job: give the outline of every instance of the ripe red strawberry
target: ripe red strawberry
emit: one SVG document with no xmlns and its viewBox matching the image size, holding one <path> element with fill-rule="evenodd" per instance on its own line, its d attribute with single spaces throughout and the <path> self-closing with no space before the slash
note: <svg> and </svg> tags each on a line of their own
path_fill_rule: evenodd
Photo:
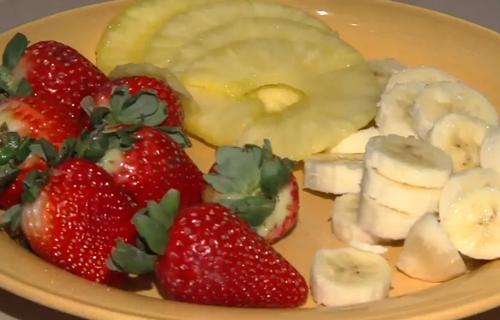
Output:
<svg viewBox="0 0 500 320">
<path fill-rule="evenodd" d="M 47 101 L 60 103 L 66 107 L 66 111 L 74 118 L 84 121 L 87 116 L 80 107 L 80 103 L 83 98 L 93 94 L 110 80 L 94 65 L 76 50 L 64 44 L 54 41 L 43 41 L 35 43 L 28 47 L 28 39 L 23 34 L 16 34 L 6 48 L 4 54 L 3 65 L 0 69 L 0 87 L 7 96 L 29 95 L 30 93 Z"/>
<path fill-rule="evenodd" d="M 130 272 L 141 272 L 154 268 L 160 290 L 166 297 L 181 301 L 202 304 L 251 307 L 295 307 L 304 303 L 307 297 L 308 289 L 306 282 L 296 269 L 268 244 L 264 239 L 257 235 L 247 223 L 234 214 L 227 208 L 218 204 L 202 204 L 182 209 L 178 216 L 174 217 L 175 209 L 172 209 L 171 193 L 158 206 L 150 205 L 149 212 L 140 214 L 133 219 L 141 235 L 151 249 L 158 254 L 158 258 L 142 253 L 136 248 L 119 243 L 112 255 L 112 260 L 117 267 Z M 130 264 L 129 257 L 136 257 L 143 256 L 144 266 Z M 149 227 L 158 225 L 169 230 L 163 238 L 158 237 L 160 229 Z M 168 239 L 168 244 L 160 245 Z"/>
<path fill-rule="evenodd" d="M 99 163 L 107 172 L 111 174 L 116 183 L 124 188 L 140 206 L 145 206 L 149 200 L 159 201 L 168 190 L 173 189 L 180 190 L 182 206 L 188 206 L 202 202 L 202 193 L 205 187 L 202 173 L 189 157 L 180 145 L 165 133 L 157 129 L 149 127 L 143 127 L 135 131 L 127 133 L 134 142 L 124 150 L 113 148 L 107 151 Z"/>
<path fill-rule="evenodd" d="M 47 101 L 39 97 L 26 97 L 24 98 L 11 98 L 0 102 L 0 124 L 4 123 L 9 131 L 14 131 L 18 133 L 22 136 L 28 136 L 37 139 L 44 139 L 59 148 L 67 138 L 76 137 L 80 134 L 82 128 L 78 119 L 72 117 L 66 112 L 65 108 L 54 102 Z"/>
<path fill-rule="evenodd" d="M 107 267 L 106 261 L 109 257 L 117 239 L 121 238 L 128 243 L 133 243 L 136 238 L 136 230 L 131 222 L 132 218 L 136 211 L 136 206 L 130 202 L 129 197 L 113 182 L 111 177 L 101 168 L 89 161 L 81 159 L 71 159 L 63 162 L 51 170 L 43 187 L 34 186 L 33 190 L 40 190 L 39 194 L 29 193 L 34 197 L 22 206 L 14 206 L 6 213 L 13 222 L 20 216 L 22 230 L 33 251 L 42 258 L 66 270 L 89 280 L 109 284 L 115 284 L 122 276 Z M 27 183 L 41 180 L 40 175 L 34 179 L 27 179 Z"/>
<path fill-rule="evenodd" d="M 262 148 L 252 145 L 247 145 L 242 148 L 234 147 L 220 147 L 216 154 L 216 162 L 209 175 L 205 175 L 205 179 L 211 186 L 204 191 L 204 200 L 208 202 L 217 202 L 226 206 L 250 224 L 256 231 L 260 235 L 269 242 L 273 243 L 287 235 L 297 223 L 299 207 L 299 198 L 297 182 L 292 173 L 294 163 L 287 159 L 282 159 L 272 154 L 272 150 L 268 140 Z"/>
<path fill-rule="evenodd" d="M 159 100 L 163 102 L 167 105 L 168 115 L 162 125 L 172 127 L 182 127 L 184 116 L 180 98 L 177 92 L 176 92 L 165 82 L 149 76 L 130 76 L 112 80 L 110 84 L 103 86 L 101 90 L 94 97 L 98 106 L 105 106 L 109 105 L 110 98 L 114 89 L 118 87 L 127 87 L 131 95 L 135 95 L 142 91 L 150 91 L 155 93 Z"/>
</svg>

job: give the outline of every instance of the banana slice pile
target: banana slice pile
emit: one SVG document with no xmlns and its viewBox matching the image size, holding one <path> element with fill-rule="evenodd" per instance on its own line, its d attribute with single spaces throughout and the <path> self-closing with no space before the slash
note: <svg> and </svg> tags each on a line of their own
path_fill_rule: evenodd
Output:
<svg viewBox="0 0 500 320">
<path fill-rule="evenodd" d="M 391 276 L 381 276 L 385 259 L 379 255 L 387 252 L 385 245 L 398 245 L 394 240 L 405 240 L 395 267 L 410 277 L 431 282 L 447 281 L 468 272 L 469 259 L 490 260 L 500 258 L 500 130 L 496 108 L 485 97 L 456 78 L 442 71 L 428 67 L 405 68 L 391 60 L 370 62 L 371 68 L 384 89 L 379 102 L 374 126 L 363 129 L 349 136 L 325 153 L 304 160 L 304 188 L 337 195 L 332 212 L 332 231 L 336 238 L 351 247 L 337 250 L 322 250 L 318 252 L 312 268 L 312 294 L 318 303 L 330 306 L 339 306 L 376 300 L 387 296 Z M 340 280 L 346 272 L 356 272 L 359 276 L 348 286 Z M 352 298 L 355 293 L 360 298 Z"/>
</svg>

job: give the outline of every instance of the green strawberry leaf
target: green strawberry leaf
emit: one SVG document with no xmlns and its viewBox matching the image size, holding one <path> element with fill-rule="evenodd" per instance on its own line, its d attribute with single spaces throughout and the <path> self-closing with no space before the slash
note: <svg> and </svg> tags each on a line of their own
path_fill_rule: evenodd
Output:
<svg viewBox="0 0 500 320">
<path fill-rule="evenodd" d="M 121 87 L 114 90 L 111 98 L 110 105 L 112 120 L 109 119 L 108 123 L 121 124 L 143 124 L 149 126 L 159 126 L 167 117 L 168 109 L 165 103 L 159 100 L 154 92 L 148 91 L 141 91 L 134 95 L 130 95 L 128 87 Z"/>
<path fill-rule="evenodd" d="M 26 79 L 22 79 L 17 83 L 17 87 L 14 95 L 18 97 L 26 97 L 31 95 L 33 91 L 31 86 Z"/>
<path fill-rule="evenodd" d="M 165 251 L 167 242 L 167 231 L 164 225 L 160 223 L 151 217 L 145 214 L 145 211 L 140 211 L 133 217 L 132 222 L 136 227 L 138 231 L 140 236 L 144 239 L 149 248 L 154 252 L 159 255 L 163 255 Z"/>
<path fill-rule="evenodd" d="M 148 202 L 147 212 L 150 217 L 155 221 L 163 225 L 165 229 L 165 231 L 169 230 L 172 225 L 179 210 L 180 204 L 180 193 L 174 189 L 170 189 L 164 196 L 159 203 L 152 201 Z"/>
<path fill-rule="evenodd" d="M 112 251 L 111 258 L 107 260 L 107 265 L 111 270 L 125 272 L 133 274 L 142 274 L 154 271 L 155 264 L 157 257 L 154 255 L 150 255 L 139 249 L 126 243 L 121 238 L 117 240 L 117 245 Z"/>
<path fill-rule="evenodd" d="M 77 139 L 72 137 L 71 137 L 67 139 L 66 139 L 61 147 L 56 161 L 58 164 L 72 157 L 75 153 L 75 151 L 77 143 Z"/>
<path fill-rule="evenodd" d="M 13 166 L 9 164 L 5 164 L 5 165 L 0 166 L 0 190 L 4 190 L 6 188 L 16 179 L 20 172 L 20 170 L 17 166 Z"/>
<path fill-rule="evenodd" d="M 4 67 L 10 71 L 14 69 L 24 54 L 29 44 L 27 37 L 23 34 L 17 32 L 12 39 L 8 42 L 5 48 L 2 59 L 2 63 Z"/>
<path fill-rule="evenodd" d="M 28 158 L 31 153 L 31 145 L 37 141 L 30 137 L 25 137 L 21 142 L 21 143 L 16 153 L 14 161 L 19 164 L 23 162 Z"/>
<path fill-rule="evenodd" d="M 11 159 L 15 158 L 17 152 L 21 144 L 21 139 L 18 133 L 14 132 L 3 132 L 0 137 L 0 145 L 1 143 L 0 152 L 0 165 L 4 165 L 8 163 Z"/>
<path fill-rule="evenodd" d="M 262 224 L 269 215 L 271 215 L 274 210 L 275 206 L 275 201 L 271 199 L 266 198 L 262 196 L 252 196 L 239 199 L 231 199 L 221 198 L 220 203 L 229 208 L 236 214 L 249 223 L 252 227 L 256 227 Z"/>
<path fill-rule="evenodd" d="M 27 175 L 24 181 L 24 191 L 22 195 L 22 203 L 30 203 L 35 201 L 40 193 L 43 187 L 46 183 L 48 179 L 48 171 L 43 171 L 33 170 Z"/>
<path fill-rule="evenodd" d="M 188 137 L 183 131 L 181 128 L 175 127 L 171 127 L 161 126 L 163 127 L 159 127 L 155 128 L 166 134 L 172 139 L 180 145 L 185 148 L 188 148 L 192 146 L 192 144 Z"/>
<path fill-rule="evenodd" d="M 36 141 L 30 145 L 30 149 L 32 153 L 41 157 L 45 159 L 48 163 L 52 165 L 57 163 L 58 155 L 57 149 L 49 142 L 44 139 L 36 140 Z"/>
<path fill-rule="evenodd" d="M 94 127 L 97 127 L 103 125 L 107 116 L 112 112 L 108 108 L 104 107 L 94 107 L 90 113 L 90 121 Z M 85 107 L 86 110 L 89 107 Z M 92 100 L 93 101 L 91 97 L 90 100 Z M 83 100 L 82 103 L 83 105 Z"/>
<path fill-rule="evenodd" d="M 12 236 L 16 236 L 19 234 L 22 217 L 22 206 L 18 204 L 9 208 L 8 210 L 4 212 L 0 219 L 0 228 L 8 229 Z"/>
</svg>

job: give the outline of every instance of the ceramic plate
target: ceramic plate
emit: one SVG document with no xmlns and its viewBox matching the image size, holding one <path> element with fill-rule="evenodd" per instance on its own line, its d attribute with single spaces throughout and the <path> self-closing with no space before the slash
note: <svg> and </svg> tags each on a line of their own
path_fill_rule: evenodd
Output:
<svg viewBox="0 0 500 320">
<path fill-rule="evenodd" d="M 425 314 L 426 320 L 462 317 L 500 305 L 500 261 L 489 263 L 473 272 L 452 281 L 437 285 L 410 279 L 395 270 L 390 299 L 345 309 L 316 308 L 311 299 L 302 309 L 272 310 L 226 308 L 194 305 L 161 300 L 148 279 L 136 279 L 127 284 L 127 291 L 114 289 L 91 283 L 51 266 L 19 247 L 4 234 L 0 234 L 0 286 L 19 295 L 56 309 L 87 318 L 127 319 L 204 319 L 208 315 L 216 319 L 326 319 L 421 319 Z M 500 106 L 500 35 L 475 25 L 434 12 L 394 3 L 369 0 L 281 0 L 281 2 L 304 9 L 330 24 L 340 35 L 368 58 L 394 57 L 408 65 L 428 65 L 443 69 L 465 80 L 468 84 L 484 93 L 495 105 Z M 59 40 L 77 48 L 92 59 L 99 36 L 111 18 L 126 6 L 127 2 L 113 1 L 60 14 L 19 27 L 0 36 L 0 48 L 17 30 L 27 34 L 32 41 L 51 39 Z M 303 191 L 299 225 L 289 237 L 275 247 L 307 277 L 314 252 L 320 248 L 330 248 L 343 246 L 332 237 L 328 220 L 333 201 Z M 204 171 L 213 160 L 213 150 L 196 142 L 190 153 Z M 388 260 L 395 261 L 399 250 L 393 247 L 387 255 Z"/>
</svg>

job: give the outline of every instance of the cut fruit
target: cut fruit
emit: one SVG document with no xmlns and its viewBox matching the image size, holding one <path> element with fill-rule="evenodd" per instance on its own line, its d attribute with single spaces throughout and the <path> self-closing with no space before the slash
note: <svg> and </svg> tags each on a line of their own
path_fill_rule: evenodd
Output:
<svg viewBox="0 0 500 320">
<path fill-rule="evenodd" d="M 236 27 L 240 32 L 231 32 L 229 23 L 246 19 L 259 17 L 268 18 L 276 18 L 285 19 L 306 26 L 310 26 L 314 28 L 328 31 L 330 28 L 323 22 L 313 17 L 298 9 L 273 3 L 258 1 L 236 0 L 229 0 L 201 6 L 177 16 L 170 20 L 162 26 L 151 40 L 146 51 L 146 61 L 163 66 L 167 66 L 179 48 L 194 40 L 203 39 L 206 33 L 210 33 L 212 29 L 219 28 L 228 30 L 225 34 L 230 42 L 243 39 L 251 35 L 253 31 L 260 30 L 259 21 L 249 27 L 247 23 L 245 28 Z M 271 37 L 266 33 L 261 33 L 260 36 Z M 241 38 L 237 37 L 241 31 Z M 273 30 L 279 33 L 280 30 Z"/>
<path fill-rule="evenodd" d="M 211 51 L 201 58 L 194 61 L 179 76 L 190 89 L 194 88 L 209 92 L 217 92 L 240 104 L 244 101 L 260 104 L 260 108 L 255 105 L 254 109 L 267 110 L 262 102 L 256 100 L 253 93 L 270 85 L 290 88 L 302 94 L 297 102 L 285 107 L 281 106 L 279 112 L 265 112 L 253 119 L 247 119 L 247 115 L 243 114 L 227 127 L 223 128 L 218 120 L 211 123 L 203 122 L 210 127 L 203 129 L 191 126 L 201 117 L 211 117 L 195 111 L 218 112 L 217 120 L 224 114 L 220 107 L 215 111 L 208 107 L 192 108 L 186 111 L 189 124 L 186 128 L 210 143 L 218 145 L 229 142 L 241 144 L 261 144 L 266 137 L 271 141 L 276 154 L 299 160 L 335 145 L 342 139 L 365 125 L 373 118 L 379 94 L 379 90 L 376 80 L 361 55 L 340 39 L 333 37 L 325 37 L 325 42 L 295 42 L 283 39 L 254 39 L 238 42 L 228 46 Z M 203 130 L 208 131 L 224 130 L 225 136 L 224 141 L 209 139 L 215 135 L 203 136 L 198 133 Z M 239 107 L 230 103 L 225 108 L 225 112 Z M 207 103 L 201 99 L 197 99 L 200 106 Z"/>
<path fill-rule="evenodd" d="M 101 37 L 96 53 L 96 59 L 98 67 L 105 73 L 109 73 L 112 69 L 118 65 L 129 63 L 142 63 L 147 42 L 163 24 L 167 20 L 194 7 L 219 0 L 191 0 L 187 1 L 171 0 L 139 0 L 133 2 L 126 10 L 114 18 Z"/>
</svg>

